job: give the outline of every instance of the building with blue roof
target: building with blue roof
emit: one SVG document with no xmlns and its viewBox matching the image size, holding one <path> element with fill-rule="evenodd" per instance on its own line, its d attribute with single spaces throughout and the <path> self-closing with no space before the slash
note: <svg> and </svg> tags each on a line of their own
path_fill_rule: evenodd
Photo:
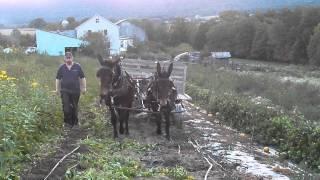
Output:
<svg viewBox="0 0 320 180">
<path fill-rule="evenodd" d="M 78 49 L 82 44 L 86 43 L 85 42 L 79 39 L 71 37 L 56 33 L 39 30 L 36 30 L 36 34 L 37 52 L 40 54 L 46 54 L 52 56 L 60 56 L 64 55 L 67 50 Z"/>
</svg>

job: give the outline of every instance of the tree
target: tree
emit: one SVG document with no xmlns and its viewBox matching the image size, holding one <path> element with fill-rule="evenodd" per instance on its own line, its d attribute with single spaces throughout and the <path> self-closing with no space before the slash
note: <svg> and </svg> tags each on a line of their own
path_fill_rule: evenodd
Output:
<svg viewBox="0 0 320 180">
<path fill-rule="evenodd" d="M 20 38 L 20 46 L 22 47 L 35 46 L 36 42 L 35 41 L 35 36 L 34 36 L 27 34 L 25 35 L 21 35 Z"/>
<path fill-rule="evenodd" d="M 181 43 L 188 43 L 188 29 L 187 24 L 183 18 L 177 18 L 173 23 L 170 29 L 170 34 L 169 43 L 171 46 L 175 46 L 180 44 Z"/>
<path fill-rule="evenodd" d="M 311 36 L 309 45 L 308 46 L 308 55 L 310 63 L 310 64 L 320 66 L 320 23 L 319 23 L 314 30 L 314 34 Z"/>
<path fill-rule="evenodd" d="M 74 17 L 67 17 L 67 19 L 66 19 L 69 23 L 66 28 L 67 29 L 72 29 L 76 28 L 79 24 Z"/>
<path fill-rule="evenodd" d="M 273 59 L 272 58 L 272 56 L 270 48 L 268 44 L 268 37 L 267 24 L 262 23 L 258 22 L 260 23 L 257 23 L 255 29 L 256 29 L 254 37 L 252 43 L 251 48 L 250 57 L 254 59 L 269 60 Z"/>
<path fill-rule="evenodd" d="M 210 27 L 206 35 L 207 39 L 207 42 L 206 47 L 207 45 L 209 51 L 232 51 L 233 49 L 234 40 L 235 30 L 233 27 L 234 26 L 230 23 L 223 22 L 223 23 L 218 24 Z"/>
<path fill-rule="evenodd" d="M 110 45 L 107 39 L 102 33 L 96 32 L 91 32 L 93 33 L 89 33 L 82 39 L 87 42 L 86 43 L 82 45 L 82 53 L 85 55 L 90 56 L 94 56 L 94 57 L 99 54 L 107 56 L 109 56 L 110 52 L 109 51 Z"/>
<path fill-rule="evenodd" d="M 253 19 L 247 18 L 236 22 L 232 28 L 233 28 L 234 36 L 233 45 L 232 43 L 233 54 L 241 58 L 248 58 L 250 55 L 251 47 L 253 40 L 253 36 L 255 33 L 255 28 Z"/>
<path fill-rule="evenodd" d="M 47 24 L 44 28 L 45 30 L 50 31 L 56 31 L 62 29 L 62 27 L 60 23 L 47 23 Z"/>
<path fill-rule="evenodd" d="M 15 44 L 17 47 L 20 43 L 21 32 L 17 29 L 14 29 L 11 33 L 10 37 L 14 45 Z"/>
<path fill-rule="evenodd" d="M 289 55 L 290 47 L 287 42 L 288 38 L 288 28 L 283 21 L 279 20 L 280 19 L 275 19 L 268 27 L 269 40 L 268 43 L 272 48 L 272 53 L 273 55 L 272 60 L 278 61 L 281 62 L 289 62 L 288 53 Z"/>
<path fill-rule="evenodd" d="M 209 26 L 210 27 L 208 23 L 201 23 L 199 27 L 197 32 L 195 36 L 195 38 L 192 44 L 195 49 L 199 50 L 203 49 L 205 45 L 207 42 L 206 34 L 209 30 Z"/>
<path fill-rule="evenodd" d="M 10 36 L 5 36 L 1 34 L 0 35 L 0 46 L 6 48 L 7 47 L 11 47 L 12 46 L 12 42 L 9 37 Z"/>
<path fill-rule="evenodd" d="M 224 11 L 219 14 L 219 16 L 222 21 L 229 22 L 234 22 L 240 19 L 241 19 L 245 18 L 249 16 L 247 13 L 236 11 L 231 10 L 229 11 Z"/>
<path fill-rule="evenodd" d="M 37 18 L 33 20 L 29 23 L 29 27 L 34 28 L 42 29 L 43 28 L 47 25 L 46 21 L 42 18 Z"/>
<path fill-rule="evenodd" d="M 67 20 L 69 23 L 75 23 L 76 21 L 77 20 L 73 17 L 67 17 L 66 21 Z"/>
</svg>

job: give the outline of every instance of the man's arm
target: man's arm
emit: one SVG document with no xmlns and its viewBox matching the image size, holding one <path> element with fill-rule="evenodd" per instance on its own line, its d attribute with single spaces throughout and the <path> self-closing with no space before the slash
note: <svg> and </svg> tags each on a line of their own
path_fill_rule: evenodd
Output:
<svg viewBox="0 0 320 180">
<path fill-rule="evenodd" d="M 80 78 L 80 88 L 82 93 L 85 93 L 86 91 L 86 78 Z"/>
<path fill-rule="evenodd" d="M 56 84 L 55 82 L 56 89 L 56 93 L 59 94 L 61 89 L 61 80 L 57 79 L 56 80 Z"/>
</svg>

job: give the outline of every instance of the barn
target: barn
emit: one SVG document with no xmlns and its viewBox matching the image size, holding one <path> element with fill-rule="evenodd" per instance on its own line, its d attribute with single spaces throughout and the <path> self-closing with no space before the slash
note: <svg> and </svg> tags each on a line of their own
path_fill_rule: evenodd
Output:
<svg viewBox="0 0 320 180">
<path fill-rule="evenodd" d="M 46 54 L 52 56 L 59 56 L 64 55 L 66 50 L 71 50 L 79 48 L 81 44 L 85 43 L 85 42 L 79 39 L 71 37 L 57 33 L 53 32 L 49 32 L 40 30 L 36 30 L 36 34 L 37 52 L 41 54 Z"/>
</svg>

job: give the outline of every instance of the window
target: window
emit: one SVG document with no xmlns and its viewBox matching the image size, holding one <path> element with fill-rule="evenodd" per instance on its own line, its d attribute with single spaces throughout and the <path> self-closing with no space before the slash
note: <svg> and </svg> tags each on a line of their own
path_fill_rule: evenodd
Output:
<svg viewBox="0 0 320 180">
<path fill-rule="evenodd" d="M 99 23 L 99 18 L 96 18 L 96 23 Z"/>
<path fill-rule="evenodd" d="M 106 36 L 108 34 L 108 30 L 104 30 L 104 35 Z"/>
</svg>

